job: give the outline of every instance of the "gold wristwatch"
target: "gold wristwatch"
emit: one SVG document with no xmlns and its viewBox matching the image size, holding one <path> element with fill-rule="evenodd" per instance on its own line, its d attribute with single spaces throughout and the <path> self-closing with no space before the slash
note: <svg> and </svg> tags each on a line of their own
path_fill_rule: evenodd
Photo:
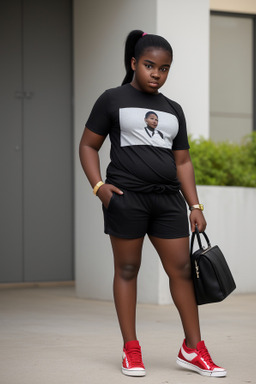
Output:
<svg viewBox="0 0 256 384">
<path fill-rule="evenodd" d="M 202 211 L 204 210 L 204 205 L 202 204 L 196 204 L 194 205 L 193 205 L 189 207 L 190 211 L 195 210 L 193 209 L 198 209 Z"/>
</svg>

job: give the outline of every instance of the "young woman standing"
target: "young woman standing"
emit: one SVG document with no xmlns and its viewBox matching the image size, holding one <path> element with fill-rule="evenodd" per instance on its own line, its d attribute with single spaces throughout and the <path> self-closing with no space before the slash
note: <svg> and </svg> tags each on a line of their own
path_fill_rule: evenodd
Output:
<svg viewBox="0 0 256 384">
<path fill-rule="evenodd" d="M 200 232 L 205 230 L 206 224 L 196 190 L 193 166 L 190 158 L 185 119 L 181 106 L 158 92 L 166 80 L 172 64 L 173 54 L 170 44 L 161 36 L 144 33 L 136 29 L 127 36 L 125 51 L 125 66 L 127 72 L 122 86 L 105 91 L 96 102 L 88 119 L 80 144 L 80 157 L 83 168 L 95 194 L 102 202 L 104 215 L 105 233 L 109 234 L 113 250 L 115 271 L 114 280 L 114 300 L 124 342 L 122 368 L 124 374 L 132 376 L 145 376 L 145 371 L 141 351 L 136 332 L 136 320 L 137 275 L 140 267 L 143 242 L 146 233 L 159 256 L 169 278 L 171 295 L 180 315 L 185 337 L 176 362 L 183 367 L 196 371 L 202 375 L 222 377 L 226 375 L 226 370 L 214 364 L 201 338 L 197 306 L 191 277 L 189 251 L 189 228 L 185 200 L 191 209 L 190 218 L 191 232 L 197 226 Z M 165 138 L 153 143 L 150 136 L 145 134 L 145 114 L 150 110 L 158 116 L 158 128 Z M 98 153 L 108 134 L 111 141 L 111 161 L 108 167 L 106 179 L 103 183 L 100 171 L 100 162 Z"/>
</svg>

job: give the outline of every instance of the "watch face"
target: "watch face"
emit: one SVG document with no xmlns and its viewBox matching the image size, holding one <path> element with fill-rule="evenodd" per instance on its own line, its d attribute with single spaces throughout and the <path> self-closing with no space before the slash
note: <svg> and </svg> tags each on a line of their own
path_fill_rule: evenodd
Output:
<svg viewBox="0 0 256 384">
<path fill-rule="evenodd" d="M 204 210 L 204 208 L 203 204 L 196 204 L 190 207 L 190 209 L 191 211 L 195 209 L 198 209 L 202 211 Z"/>
</svg>

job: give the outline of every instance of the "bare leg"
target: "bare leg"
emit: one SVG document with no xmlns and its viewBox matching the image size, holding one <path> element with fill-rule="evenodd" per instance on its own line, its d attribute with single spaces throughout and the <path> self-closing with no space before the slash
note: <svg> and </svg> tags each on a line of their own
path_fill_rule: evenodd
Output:
<svg viewBox="0 0 256 384">
<path fill-rule="evenodd" d="M 134 239 L 123 239 L 112 236 L 110 236 L 113 250 L 115 271 L 113 288 L 114 290 L 114 296 L 115 304 L 120 326 L 121 332 L 124 340 L 124 344 L 129 341 L 137 339 L 136 332 L 136 312 L 137 290 L 137 277 L 141 263 L 141 255 L 143 242 L 144 238 Z"/>
<path fill-rule="evenodd" d="M 191 273 L 189 251 L 189 238 L 169 239 L 162 239 L 150 236 L 151 241 L 158 253 L 162 262 L 164 268 L 169 278 L 170 284 L 170 289 L 173 300 L 179 312 L 185 334 L 187 347 L 192 348 L 196 348 L 197 343 L 201 340 L 200 328 L 199 323 L 198 309 L 195 298 L 193 284 L 191 277 Z"/>
</svg>

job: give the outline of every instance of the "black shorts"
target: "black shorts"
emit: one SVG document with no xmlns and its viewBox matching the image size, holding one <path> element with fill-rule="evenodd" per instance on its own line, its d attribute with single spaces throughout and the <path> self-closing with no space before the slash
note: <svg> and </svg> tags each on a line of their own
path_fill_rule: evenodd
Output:
<svg viewBox="0 0 256 384">
<path fill-rule="evenodd" d="M 103 205 L 104 221 L 104 230 L 106 234 L 112 235 L 121 238 L 133 239 L 142 237 L 146 234 L 161 238 L 172 239 L 189 236 L 189 229 L 186 202 L 180 192 L 168 194 L 163 193 L 161 194 L 153 192 L 149 193 L 133 192 L 122 189 L 124 195 L 113 194 L 107 210 Z"/>
</svg>

